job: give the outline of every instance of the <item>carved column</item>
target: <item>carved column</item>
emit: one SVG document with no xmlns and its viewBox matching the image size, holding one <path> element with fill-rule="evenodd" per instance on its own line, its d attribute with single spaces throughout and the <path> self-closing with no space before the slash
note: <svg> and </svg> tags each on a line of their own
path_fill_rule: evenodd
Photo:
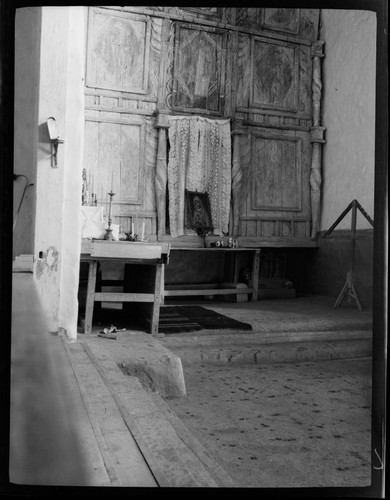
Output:
<svg viewBox="0 0 390 500">
<path fill-rule="evenodd" d="M 312 90 L 313 122 L 311 129 L 311 134 L 312 152 L 310 180 L 311 192 L 311 208 L 312 220 L 311 239 L 316 239 L 317 233 L 319 232 L 320 222 L 321 192 L 322 175 L 321 170 L 321 144 L 325 143 L 324 136 L 325 128 L 321 126 L 321 103 L 322 87 L 321 64 L 321 60 L 324 56 L 323 50 L 324 42 L 319 40 L 312 44 L 313 71 Z"/>
<path fill-rule="evenodd" d="M 167 130 L 169 127 L 167 114 L 159 112 L 157 116 L 156 127 L 158 130 L 158 143 L 156 167 L 155 184 L 157 219 L 157 231 L 158 237 L 165 235 L 166 219 L 166 197 L 167 175 Z"/>
<path fill-rule="evenodd" d="M 232 131 L 233 141 L 232 177 L 232 188 L 233 210 L 233 229 L 232 234 L 234 238 L 238 237 L 239 226 L 240 206 L 241 189 L 243 176 L 240 157 L 240 135 L 244 134 L 244 130 L 236 129 Z"/>
</svg>

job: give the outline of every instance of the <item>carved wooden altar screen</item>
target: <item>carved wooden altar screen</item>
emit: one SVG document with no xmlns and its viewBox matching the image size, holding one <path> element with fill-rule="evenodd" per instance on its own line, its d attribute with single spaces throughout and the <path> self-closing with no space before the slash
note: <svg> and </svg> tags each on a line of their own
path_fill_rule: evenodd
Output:
<svg viewBox="0 0 390 500">
<path fill-rule="evenodd" d="M 99 202 L 104 201 L 113 176 L 114 204 L 114 220 L 128 231 L 131 221 L 146 223 L 146 232 L 150 239 L 169 239 L 169 224 L 166 218 L 167 162 L 170 156 L 167 141 L 170 115 L 206 116 L 211 119 L 231 118 L 232 135 L 232 215 L 229 233 L 240 238 L 243 244 L 256 245 L 267 240 L 287 245 L 303 244 L 316 236 L 318 230 L 321 180 L 321 146 L 324 130 L 320 122 L 322 42 L 317 40 L 319 11 L 304 9 L 135 7 L 89 8 L 87 44 L 85 168 L 93 173 L 94 187 Z"/>
</svg>

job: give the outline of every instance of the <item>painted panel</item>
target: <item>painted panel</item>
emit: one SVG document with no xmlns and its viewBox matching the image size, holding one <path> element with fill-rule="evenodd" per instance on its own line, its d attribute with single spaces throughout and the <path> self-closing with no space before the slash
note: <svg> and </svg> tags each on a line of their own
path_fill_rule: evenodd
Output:
<svg viewBox="0 0 390 500">
<path fill-rule="evenodd" d="M 318 39 L 319 22 L 320 10 L 318 9 L 302 9 L 300 13 L 300 37 L 313 42 Z"/>
<path fill-rule="evenodd" d="M 275 30 L 293 34 L 298 34 L 299 30 L 299 25 L 300 9 L 272 8 L 263 9 L 263 28 Z"/>
<path fill-rule="evenodd" d="M 301 186 L 301 140 L 293 138 L 287 138 L 283 136 L 268 137 L 259 135 L 252 135 L 252 210 L 285 210 L 300 211 L 302 207 Z"/>
<path fill-rule="evenodd" d="M 143 94 L 147 93 L 149 58 L 150 32 L 150 21 L 141 16 L 132 15 L 97 9 L 90 9 L 88 32 L 88 51 L 86 80 L 87 86 Z"/>
<path fill-rule="evenodd" d="M 180 7 L 180 10 L 185 12 L 192 13 L 199 15 L 201 17 L 205 16 L 205 17 L 214 19 L 218 20 L 222 19 L 222 10 L 221 8 L 213 7 Z"/>
<path fill-rule="evenodd" d="M 176 30 L 174 76 L 174 92 L 173 107 L 188 110 L 203 110 L 221 113 L 223 106 L 221 95 L 224 83 L 226 35 L 213 30 L 190 28 L 178 25 Z"/>
<path fill-rule="evenodd" d="M 140 126 L 136 125 L 119 125 L 120 129 L 120 182 L 116 189 L 119 191 L 119 200 L 123 203 L 140 203 L 140 192 L 141 184 L 140 180 L 141 150 L 141 140 L 142 130 Z"/>
<path fill-rule="evenodd" d="M 253 74 L 251 106 L 256 107 L 261 107 L 289 111 L 296 111 L 298 98 L 298 82 L 299 60 L 298 47 L 291 44 L 284 44 L 277 42 L 270 42 L 258 37 L 253 37 L 252 48 L 252 60 Z"/>
<path fill-rule="evenodd" d="M 143 145 L 144 141 L 143 126 L 139 124 L 132 124 L 86 120 L 85 133 L 85 144 L 84 167 L 87 171 L 87 176 L 91 175 L 91 180 L 93 184 L 93 190 L 97 196 L 98 204 L 106 205 L 108 198 L 107 194 L 111 188 L 116 195 L 113 200 L 113 204 L 140 204 L 142 184 Z"/>
<path fill-rule="evenodd" d="M 260 29 L 261 25 L 261 9 L 253 7 L 244 7 L 242 8 L 236 8 L 236 16 L 235 23 L 237 26 L 249 28 L 254 29 Z"/>
</svg>

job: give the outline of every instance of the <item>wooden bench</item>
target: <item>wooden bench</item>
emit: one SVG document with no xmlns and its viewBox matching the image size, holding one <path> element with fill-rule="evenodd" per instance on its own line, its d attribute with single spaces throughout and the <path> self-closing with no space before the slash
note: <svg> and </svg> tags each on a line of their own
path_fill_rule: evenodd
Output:
<svg viewBox="0 0 390 500">
<path fill-rule="evenodd" d="M 94 305 L 95 301 L 104 302 L 135 302 L 152 304 L 152 311 L 149 320 L 151 334 L 158 334 L 159 311 L 162 297 L 163 279 L 163 265 L 167 263 L 170 249 L 169 244 L 162 244 L 135 242 L 95 240 L 82 240 L 80 261 L 89 263 L 84 333 L 91 333 Z M 96 290 L 96 281 L 98 262 L 107 261 L 128 264 L 153 266 L 156 270 L 151 293 L 135 292 L 102 292 Z"/>
</svg>

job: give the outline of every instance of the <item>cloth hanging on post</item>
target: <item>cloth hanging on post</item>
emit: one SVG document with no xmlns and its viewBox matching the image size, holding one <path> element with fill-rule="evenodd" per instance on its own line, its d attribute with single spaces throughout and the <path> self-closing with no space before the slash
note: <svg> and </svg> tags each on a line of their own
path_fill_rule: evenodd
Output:
<svg viewBox="0 0 390 500">
<path fill-rule="evenodd" d="M 185 189 L 191 191 L 208 192 L 210 201 L 212 219 L 215 234 L 228 233 L 231 190 L 231 145 L 230 120 L 213 120 L 201 117 L 191 117 L 177 116 L 169 118 L 169 134 L 170 148 L 168 162 L 168 178 L 170 229 L 171 236 L 175 237 L 194 232 L 185 230 L 184 208 L 185 204 Z"/>
</svg>

